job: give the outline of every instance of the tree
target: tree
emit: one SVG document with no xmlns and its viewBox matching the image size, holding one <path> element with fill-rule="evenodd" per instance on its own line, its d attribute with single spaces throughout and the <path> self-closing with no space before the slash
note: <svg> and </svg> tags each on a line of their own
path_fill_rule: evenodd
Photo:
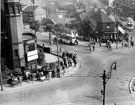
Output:
<svg viewBox="0 0 135 105">
<path fill-rule="evenodd" d="M 78 31 L 80 35 L 84 36 L 88 36 L 92 33 L 94 32 L 96 25 L 95 21 L 92 19 L 88 17 L 87 17 L 80 22 L 80 27 Z"/>
<path fill-rule="evenodd" d="M 54 30 L 58 32 L 64 32 L 65 28 L 66 27 L 61 24 L 57 24 L 54 26 Z"/>
<path fill-rule="evenodd" d="M 69 28 L 74 29 L 78 29 L 80 27 L 78 27 L 80 23 L 81 20 L 78 20 L 74 19 L 76 20 L 71 20 L 69 26 Z"/>
<path fill-rule="evenodd" d="M 46 26 L 46 30 L 50 32 L 52 32 L 54 27 L 54 24 L 48 23 Z"/>
<path fill-rule="evenodd" d="M 38 60 L 37 61 L 38 65 L 42 66 L 43 65 L 45 64 L 45 56 L 43 52 L 39 52 L 38 55 Z"/>
<path fill-rule="evenodd" d="M 30 23 L 30 28 L 35 31 L 35 35 L 38 30 L 39 32 L 39 29 L 40 25 L 38 21 L 34 21 Z"/>
</svg>

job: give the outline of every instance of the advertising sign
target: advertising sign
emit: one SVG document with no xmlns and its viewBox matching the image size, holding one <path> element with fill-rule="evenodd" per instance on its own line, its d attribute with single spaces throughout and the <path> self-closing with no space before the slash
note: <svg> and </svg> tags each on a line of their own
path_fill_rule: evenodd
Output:
<svg viewBox="0 0 135 105">
<path fill-rule="evenodd" d="M 38 59 L 38 51 L 36 50 L 28 52 L 27 53 L 27 61 L 30 61 Z"/>
</svg>

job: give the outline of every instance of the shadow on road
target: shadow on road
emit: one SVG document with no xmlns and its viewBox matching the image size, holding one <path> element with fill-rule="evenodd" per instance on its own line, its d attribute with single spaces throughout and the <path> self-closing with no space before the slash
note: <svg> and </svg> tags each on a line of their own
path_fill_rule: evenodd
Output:
<svg viewBox="0 0 135 105">
<path fill-rule="evenodd" d="M 87 96 L 85 95 L 84 97 L 90 98 L 95 100 L 102 101 L 101 96 L 97 95 L 91 96 Z"/>
</svg>

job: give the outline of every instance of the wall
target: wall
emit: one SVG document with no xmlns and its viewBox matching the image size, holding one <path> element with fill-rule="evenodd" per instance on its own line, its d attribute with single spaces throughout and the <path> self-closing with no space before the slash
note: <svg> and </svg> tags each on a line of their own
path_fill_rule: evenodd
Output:
<svg viewBox="0 0 135 105">
<path fill-rule="evenodd" d="M 38 7 L 35 11 L 35 20 L 41 21 L 43 18 L 46 18 L 46 11 L 40 7 Z"/>
</svg>

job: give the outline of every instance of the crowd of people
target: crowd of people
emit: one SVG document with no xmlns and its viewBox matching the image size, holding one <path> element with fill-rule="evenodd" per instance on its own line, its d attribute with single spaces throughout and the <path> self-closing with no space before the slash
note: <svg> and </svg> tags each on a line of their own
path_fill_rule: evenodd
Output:
<svg viewBox="0 0 135 105">
<path fill-rule="evenodd" d="M 61 73 L 65 74 L 64 73 L 66 72 L 65 69 L 73 66 L 76 67 L 77 63 L 77 54 L 75 53 L 71 53 L 66 50 L 67 51 L 62 52 L 61 58 L 63 59 L 59 61 L 61 62 L 56 61 L 58 62 L 52 63 L 47 63 L 41 68 L 36 70 L 36 72 L 32 72 L 31 70 L 27 71 L 22 71 L 22 74 L 20 74 L 16 76 L 13 74 L 11 74 L 9 79 L 8 80 L 8 85 L 9 83 L 12 87 L 13 86 L 17 84 L 20 84 L 22 80 L 24 81 L 28 81 L 32 80 L 31 81 L 35 80 L 40 81 L 47 79 L 59 77 L 62 75 Z"/>
<path fill-rule="evenodd" d="M 67 67 L 73 66 L 73 63 L 76 68 L 77 60 L 77 54 L 75 53 L 71 53 L 66 50 L 67 51 L 62 52 L 62 56 L 64 64 L 64 67 L 69 68 Z"/>
<path fill-rule="evenodd" d="M 122 40 L 121 45 L 122 43 L 122 47 L 133 47 L 134 45 L 133 37 L 129 37 L 131 38 L 127 38 L 126 40 Z"/>
</svg>

